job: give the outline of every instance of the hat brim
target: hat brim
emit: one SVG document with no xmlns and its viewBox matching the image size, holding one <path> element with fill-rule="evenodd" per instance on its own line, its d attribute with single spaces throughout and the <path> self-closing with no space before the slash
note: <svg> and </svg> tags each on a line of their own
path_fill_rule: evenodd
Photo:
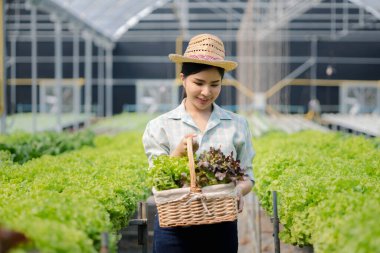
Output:
<svg viewBox="0 0 380 253">
<path fill-rule="evenodd" d="M 233 61 L 229 61 L 225 60 L 221 61 L 212 61 L 197 59 L 191 58 L 176 54 L 169 54 L 169 58 L 172 62 L 179 63 L 193 63 L 204 64 L 222 68 L 226 70 L 224 71 L 230 71 L 234 69 L 238 66 L 238 63 Z"/>
</svg>

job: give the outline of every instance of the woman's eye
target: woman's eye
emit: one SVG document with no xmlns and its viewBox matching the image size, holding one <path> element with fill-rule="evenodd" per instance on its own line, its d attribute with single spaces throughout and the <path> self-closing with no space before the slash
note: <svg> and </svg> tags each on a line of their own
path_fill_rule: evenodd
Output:
<svg viewBox="0 0 380 253">
<path fill-rule="evenodd" d="M 194 83 L 199 86 L 203 84 L 202 83 L 196 82 Z"/>
</svg>

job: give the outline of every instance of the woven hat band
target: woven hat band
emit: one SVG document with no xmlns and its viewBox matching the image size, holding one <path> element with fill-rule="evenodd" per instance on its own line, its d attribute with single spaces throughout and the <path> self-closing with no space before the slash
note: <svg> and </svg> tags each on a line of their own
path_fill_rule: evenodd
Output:
<svg viewBox="0 0 380 253">
<path fill-rule="evenodd" d="M 187 57 L 195 59 L 197 59 L 209 61 L 216 61 L 223 60 L 222 58 L 218 57 L 218 58 L 207 55 L 188 55 Z"/>
</svg>

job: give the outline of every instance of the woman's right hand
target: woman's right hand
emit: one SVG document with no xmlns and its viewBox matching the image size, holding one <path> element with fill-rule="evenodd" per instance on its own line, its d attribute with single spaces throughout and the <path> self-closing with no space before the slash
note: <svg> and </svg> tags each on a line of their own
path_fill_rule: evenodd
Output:
<svg viewBox="0 0 380 253">
<path fill-rule="evenodd" d="M 194 153 L 198 150 L 199 146 L 198 142 L 193 138 L 196 137 L 196 134 L 192 133 L 194 134 L 189 134 L 185 135 L 177 146 L 175 150 L 174 149 L 170 156 L 177 157 L 187 156 L 187 138 L 191 137 L 192 138 L 193 146 L 193 151 Z"/>
</svg>

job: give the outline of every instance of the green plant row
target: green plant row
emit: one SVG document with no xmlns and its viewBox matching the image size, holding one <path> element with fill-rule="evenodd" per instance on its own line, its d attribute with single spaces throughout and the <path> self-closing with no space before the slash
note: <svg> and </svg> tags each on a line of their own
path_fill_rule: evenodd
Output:
<svg viewBox="0 0 380 253">
<path fill-rule="evenodd" d="M 102 119 L 95 123 L 90 126 L 90 129 L 95 132 L 100 134 L 105 133 L 109 134 L 114 132 L 114 134 L 125 131 L 134 131 L 144 129 L 149 120 L 153 119 L 155 117 L 159 114 L 151 113 L 143 113 L 125 112 L 120 114 L 113 116 L 109 118 Z"/>
<path fill-rule="evenodd" d="M 349 136 L 337 133 L 324 133 L 313 131 L 307 131 L 289 135 L 278 133 L 272 133 L 254 141 L 257 154 L 254 163 L 256 182 L 254 189 L 260 200 L 263 207 L 271 214 L 272 210 L 272 202 L 271 191 L 277 190 L 279 198 L 279 215 L 283 230 L 280 235 L 285 242 L 300 245 L 313 245 L 315 253 L 332 253 L 336 252 L 355 253 L 369 253 L 380 252 L 380 220 L 378 216 L 380 208 L 380 151 L 377 140 Z"/>
<path fill-rule="evenodd" d="M 111 232 L 114 247 L 116 243 L 116 232 L 127 225 L 130 218 L 136 209 L 136 203 L 146 198 L 149 190 L 145 181 L 147 164 L 141 141 L 141 133 L 125 133 L 112 137 L 102 136 L 96 137 L 95 142 L 96 147 L 85 147 L 77 151 L 70 152 L 57 156 L 45 156 L 30 161 L 22 165 L 10 161 L 0 163 L 0 223 L 11 229 L 25 233 L 32 243 L 24 247 L 20 252 L 29 248 L 35 248 L 42 252 L 99 252 L 101 233 L 105 231 Z"/>
<path fill-rule="evenodd" d="M 24 132 L 16 132 L 10 135 L 0 135 L 0 151 L 10 152 L 12 161 L 22 164 L 32 159 L 40 157 L 43 155 L 57 155 L 69 151 L 78 149 L 86 145 L 93 146 L 94 133 L 90 131 L 82 131 L 74 133 L 66 132 L 61 133 L 51 132 L 41 132 L 33 134 Z"/>
</svg>

